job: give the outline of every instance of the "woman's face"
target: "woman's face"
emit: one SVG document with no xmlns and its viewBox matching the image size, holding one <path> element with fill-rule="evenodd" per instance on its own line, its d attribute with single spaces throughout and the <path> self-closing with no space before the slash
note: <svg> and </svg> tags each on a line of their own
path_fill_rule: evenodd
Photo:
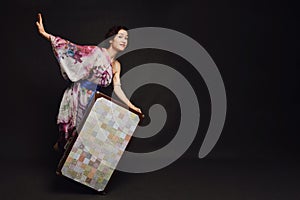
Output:
<svg viewBox="0 0 300 200">
<path fill-rule="evenodd" d="M 121 29 L 116 35 L 112 41 L 111 39 L 111 43 L 112 47 L 118 51 L 125 51 L 123 50 L 127 47 L 128 41 L 128 34 L 126 30 Z"/>
</svg>

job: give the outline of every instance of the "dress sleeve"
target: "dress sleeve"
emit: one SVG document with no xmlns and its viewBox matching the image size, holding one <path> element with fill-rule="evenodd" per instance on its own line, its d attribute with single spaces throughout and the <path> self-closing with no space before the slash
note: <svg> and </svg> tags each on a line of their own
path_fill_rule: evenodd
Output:
<svg viewBox="0 0 300 200">
<path fill-rule="evenodd" d="M 60 66 L 61 73 L 65 79 L 68 79 L 74 82 L 84 79 L 89 75 L 89 73 L 93 66 L 98 55 L 97 54 L 98 51 L 94 51 L 98 46 L 83 46 L 75 44 L 67 40 L 61 38 L 57 36 L 50 36 L 52 48 L 55 56 Z"/>
</svg>

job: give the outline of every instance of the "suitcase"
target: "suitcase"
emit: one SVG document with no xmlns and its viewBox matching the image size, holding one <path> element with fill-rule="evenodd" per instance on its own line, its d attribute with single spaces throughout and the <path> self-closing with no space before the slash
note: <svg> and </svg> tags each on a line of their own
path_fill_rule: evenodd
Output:
<svg viewBox="0 0 300 200">
<path fill-rule="evenodd" d="M 69 144 L 59 164 L 57 172 L 62 175 L 78 182 L 100 192 L 104 190 L 120 159 L 125 150 L 126 147 L 130 140 L 132 135 L 138 124 L 143 117 L 141 114 L 131 109 L 126 108 L 123 104 L 101 93 L 97 92 L 95 95 L 95 101 L 89 107 L 86 112 L 86 115 L 78 129 L 78 134 Z"/>
</svg>

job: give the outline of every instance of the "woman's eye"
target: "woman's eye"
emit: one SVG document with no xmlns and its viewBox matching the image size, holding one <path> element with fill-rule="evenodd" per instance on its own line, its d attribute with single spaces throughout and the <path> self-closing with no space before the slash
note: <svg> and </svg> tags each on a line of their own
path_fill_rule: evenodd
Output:
<svg viewBox="0 0 300 200">
<path fill-rule="evenodd" d="M 126 40 L 128 40 L 128 37 L 125 37 L 121 35 L 120 35 L 117 37 L 121 39 L 124 38 Z"/>
</svg>

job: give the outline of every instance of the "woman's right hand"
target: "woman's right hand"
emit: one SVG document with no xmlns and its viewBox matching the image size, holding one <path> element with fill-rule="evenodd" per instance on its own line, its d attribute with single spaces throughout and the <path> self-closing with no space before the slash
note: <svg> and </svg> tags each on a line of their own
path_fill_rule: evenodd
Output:
<svg viewBox="0 0 300 200">
<path fill-rule="evenodd" d="M 136 111 L 142 114 L 142 113 L 141 109 L 137 107 L 132 104 L 131 103 L 131 108 Z"/>
<path fill-rule="evenodd" d="M 48 40 L 50 40 L 50 34 L 48 34 L 45 30 L 43 25 L 41 13 L 38 13 L 38 21 L 36 23 L 38 30 L 39 34 L 41 35 Z"/>
</svg>

